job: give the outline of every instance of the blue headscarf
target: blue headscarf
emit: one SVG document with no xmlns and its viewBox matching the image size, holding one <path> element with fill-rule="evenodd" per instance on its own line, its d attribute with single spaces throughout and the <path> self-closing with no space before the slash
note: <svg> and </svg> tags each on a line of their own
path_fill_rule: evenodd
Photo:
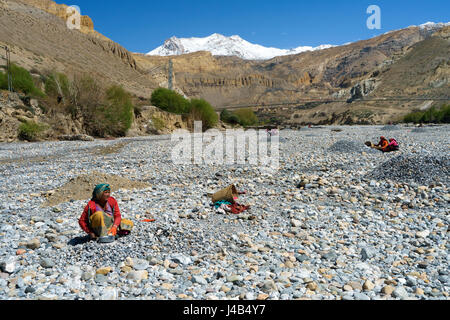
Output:
<svg viewBox="0 0 450 320">
<path fill-rule="evenodd" d="M 94 189 L 92 195 L 92 200 L 99 200 L 104 191 L 111 190 L 109 184 L 98 184 Z"/>
</svg>

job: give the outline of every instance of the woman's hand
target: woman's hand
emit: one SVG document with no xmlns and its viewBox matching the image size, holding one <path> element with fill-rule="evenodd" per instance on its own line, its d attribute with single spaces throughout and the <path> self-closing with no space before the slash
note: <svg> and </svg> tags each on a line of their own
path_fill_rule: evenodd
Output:
<svg viewBox="0 0 450 320">
<path fill-rule="evenodd" d="M 117 232 L 117 226 L 113 225 L 110 230 L 109 229 L 108 235 L 111 234 L 112 236 L 116 236 Z"/>
</svg>

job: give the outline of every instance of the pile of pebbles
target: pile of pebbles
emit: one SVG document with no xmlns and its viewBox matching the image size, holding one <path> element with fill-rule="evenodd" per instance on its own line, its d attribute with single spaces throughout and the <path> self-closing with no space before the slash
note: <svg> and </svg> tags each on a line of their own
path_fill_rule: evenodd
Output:
<svg viewBox="0 0 450 320">
<path fill-rule="evenodd" d="M 444 169 L 448 162 L 427 161 L 435 157 L 448 158 L 450 126 L 432 127 L 425 134 L 415 135 L 403 129 L 395 133 L 402 150 L 398 153 L 365 152 L 364 142 L 380 135 L 380 126 L 341 126 L 342 132 L 332 132 L 326 127 L 307 132 L 292 130 L 280 131 L 279 169 L 270 173 L 260 164 L 217 163 L 175 164 L 171 157 L 178 144 L 168 136 L 127 138 L 113 141 L 97 140 L 90 142 L 48 142 L 32 144 L 0 144 L 0 210 L 2 217 L 0 228 L 0 299 L 63 300 L 217 299 L 234 300 L 301 299 L 324 300 L 394 300 L 407 299 L 444 300 L 449 298 L 449 214 L 450 192 Z M 140 181 L 148 186 L 127 184 L 111 193 L 117 200 L 123 217 L 134 221 L 134 231 L 110 244 L 102 244 L 88 240 L 78 224 L 78 220 L 90 197 L 82 200 L 65 196 L 57 203 L 46 204 L 53 190 L 60 190 L 75 178 L 94 172 L 122 177 L 128 181 Z M 215 214 L 208 195 L 231 184 L 248 193 L 239 196 L 239 202 L 250 206 L 250 210 L 237 214 Z M 390 176 L 370 176 L 376 169 L 388 165 L 407 169 L 397 181 Z M 364 152 L 338 152 L 329 150 L 336 142 L 353 140 Z M 428 180 L 414 179 L 417 164 L 428 168 Z M 144 222 L 152 217 L 155 222 Z"/>
<path fill-rule="evenodd" d="M 437 181 L 448 184 L 450 180 L 450 157 L 443 155 L 416 155 L 412 156 L 404 155 L 400 155 L 385 162 L 380 166 L 374 170 L 370 177 L 377 179 L 389 179 L 395 181 L 404 182 L 413 181 L 422 184 L 429 184 L 435 181 Z"/>
<path fill-rule="evenodd" d="M 374 153 L 378 153 L 380 152 L 376 150 L 368 147 L 359 141 L 355 141 L 350 139 L 348 140 L 340 140 L 334 143 L 334 144 L 327 150 L 332 152 L 349 153 L 358 153 L 365 152 Z"/>
<path fill-rule="evenodd" d="M 385 131 L 390 131 L 401 130 L 402 128 L 398 125 L 388 125 L 381 127 L 380 130 Z"/>
<path fill-rule="evenodd" d="M 427 128 L 419 127 L 417 127 L 413 129 L 410 131 L 413 133 L 423 133 L 427 132 Z"/>
</svg>

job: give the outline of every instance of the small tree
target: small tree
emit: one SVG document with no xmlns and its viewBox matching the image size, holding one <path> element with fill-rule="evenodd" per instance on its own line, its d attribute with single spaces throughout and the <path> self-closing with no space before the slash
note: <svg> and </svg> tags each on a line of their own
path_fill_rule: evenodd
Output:
<svg viewBox="0 0 450 320">
<path fill-rule="evenodd" d="M 218 116 L 213 108 L 206 100 L 202 99 L 191 99 L 191 115 L 194 120 L 201 120 L 205 129 L 213 128 L 218 122 Z"/>
<path fill-rule="evenodd" d="M 45 91 L 48 96 L 65 98 L 69 97 L 70 93 L 70 84 L 68 79 L 66 75 L 65 74 L 53 72 L 45 78 Z"/>
<path fill-rule="evenodd" d="M 226 109 L 225 109 L 221 112 L 220 117 L 221 121 L 231 124 L 239 124 L 240 122 L 240 121 L 239 117 L 235 114 L 231 112 Z"/>
<path fill-rule="evenodd" d="M 445 123 L 450 123 L 450 105 L 443 105 L 440 111 L 440 122 Z"/>
<path fill-rule="evenodd" d="M 181 95 L 174 91 L 164 88 L 158 88 L 152 93 L 151 100 L 151 104 L 163 110 L 174 113 L 181 114 L 185 113 L 189 113 L 190 109 L 190 105 L 189 100 L 186 99 Z"/>
<path fill-rule="evenodd" d="M 246 109 L 240 109 L 234 112 L 238 117 L 242 126 L 249 126 L 254 125 L 258 123 L 258 119 L 256 115 L 253 111 L 253 110 L 249 108 L 244 108 Z"/>
<path fill-rule="evenodd" d="M 105 98 L 105 94 L 104 90 L 95 79 L 90 76 L 86 74 L 81 75 L 76 75 L 69 88 L 71 104 L 80 108 L 85 113 L 89 109 L 93 108 L 98 105 L 102 104 Z"/>
<path fill-rule="evenodd" d="M 133 119 L 134 107 L 131 100 L 131 95 L 127 92 L 120 86 L 113 85 L 106 91 L 106 95 L 107 107 L 104 115 L 107 121 L 108 127 L 105 131 L 112 135 L 118 136 L 117 135 L 121 136 L 125 135 L 129 128 L 131 127 Z"/>
<path fill-rule="evenodd" d="M 8 90 L 8 84 L 7 75 L 5 73 L 1 72 L 0 73 L 0 89 L 4 90 Z"/>
<path fill-rule="evenodd" d="M 37 88 L 36 88 L 32 77 L 30 73 L 25 69 L 16 65 L 12 62 L 10 70 L 12 78 L 12 83 L 14 91 L 19 91 L 25 94 L 37 97 L 43 97 L 45 96 L 43 92 Z M 6 90 L 8 89 L 7 74 L 0 76 L 0 87 Z"/>
</svg>

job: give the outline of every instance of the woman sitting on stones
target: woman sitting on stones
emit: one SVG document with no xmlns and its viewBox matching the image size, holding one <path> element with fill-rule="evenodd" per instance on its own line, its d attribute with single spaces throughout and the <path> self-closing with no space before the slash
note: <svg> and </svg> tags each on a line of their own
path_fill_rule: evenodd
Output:
<svg viewBox="0 0 450 320">
<path fill-rule="evenodd" d="M 86 206 L 79 220 L 79 225 L 85 232 L 89 234 L 90 239 L 95 239 L 108 236 L 125 235 L 129 234 L 133 226 L 133 221 L 126 219 L 122 219 L 117 201 L 112 197 L 110 195 L 110 186 L 107 184 L 98 184 L 93 191 L 92 198 Z"/>
<path fill-rule="evenodd" d="M 374 147 L 374 148 L 382 151 L 385 152 L 389 144 L 388 140 L 383 136 L 382 137 L 381 135 L 380 140 Z"/>
</svg>

